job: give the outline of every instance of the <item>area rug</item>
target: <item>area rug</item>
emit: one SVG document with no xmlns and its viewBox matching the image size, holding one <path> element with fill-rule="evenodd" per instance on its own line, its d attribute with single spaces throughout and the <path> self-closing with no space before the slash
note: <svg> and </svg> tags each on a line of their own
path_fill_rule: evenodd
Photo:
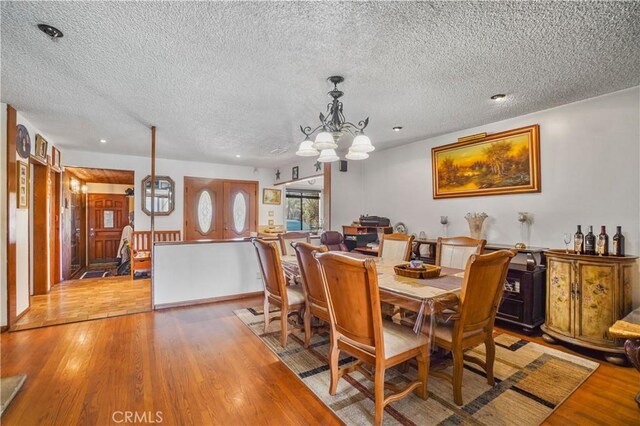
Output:
<svg viewBox="0 0 640 426">
<path fill-rule="evenodd" d="M 16 395 L 21 388 L 25 381 L 27 376 L 24 374 L 19 374 L 21 375 L 0 378 L 0 415 L 2 415 L 10 403 Z"/>
<path fill-rule="evenodd" d="M 429 398 L 424 401 L 414 394 L 385 407 L 384 425 L 455 425 L 462 424 L 485 425 L 539 425 L 597 369 L 598 363 L 506 334 L 496 334 L 495 387 L 488 386 L 483 370 L 473 364 L 466 364 L 463 379 L 463 395 L 464 405 L 460 407 L 454 404 L 452 388 L 448 382 L 433 376 L 429 377 Z M 282 348 L 279 343 L 279 321 L 272 321 L 267 333 L 263 333 L 264 319 L 262 308 L 251 308 L 234 311 L 240 320 L 252 330 L 303 382 L 321 400 L 347 425 L 373 425 L 374 417 L 373 383 L 356 371 L 340 379 L 336 396 L 330 396 L 328 392 L 330 378 L 328 362 L 329 343 L 327 334 L 314 335 L 308 350 L 303 347 L 303 334 L 296 331 L 289 338 L 286 348 Z M 417 371 L 411 367 L 402 372 L 395 368 L 386 371 L 386 382 L 402 385 L 415 379 Z M 484 344 L 470 350 L 484 360 Z M 341 352 L 341 364 L 350 363 L 353 359 Z M 444 370 L 451 374 L 451 366 Z"/>
<path fill-rule="evenodd" d="M 101 270 L 98 270 L 94 271 L 87 271 L 79 278 L 82 279 L 99 278 L 108 276 L 111 273 L 108 271 Z"/>
</svg>

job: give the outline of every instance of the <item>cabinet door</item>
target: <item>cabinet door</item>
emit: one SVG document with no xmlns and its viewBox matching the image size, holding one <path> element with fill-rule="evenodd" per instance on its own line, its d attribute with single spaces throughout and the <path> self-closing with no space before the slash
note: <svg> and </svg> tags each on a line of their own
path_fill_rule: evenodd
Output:
<svg viewBox="0 0 640 426">
<path fill-rule="evenodd" d="M 578 261 L 577 266 L 577 294 L 575 306 L 576 311 L 575 318 L 575 337 L 581 340 L 601 344 L 609 344 L 614 345 L 615 341 L 608 335 L 608 329 L 615 321 L 617 313 L 615 306 L 617 287 L 617 265 L 584 261 Z"/>
<path fill-rule="evenodd" d="M 545 326 L 550 329 L 559 333 L 569 336 L 573 336 L 573 320 L 571 287 L 573 280 L 573 262 L 569 260 L 559 259 L 549 259 L 548 264 L 547 287 L 547 301 Z"/>
</svg>

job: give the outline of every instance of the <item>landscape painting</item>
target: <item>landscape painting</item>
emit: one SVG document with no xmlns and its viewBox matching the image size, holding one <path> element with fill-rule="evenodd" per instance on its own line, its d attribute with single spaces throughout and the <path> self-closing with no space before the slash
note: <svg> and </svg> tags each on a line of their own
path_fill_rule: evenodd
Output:
<svg viewBox="0 0 640 426">
<path fill-rule="evenodd" d="M 536 192 L 540 192 L 539 125 L 535 125 L 508 131 L 438 147 L 432 149 L 433 198 L 444 198 Z"/>
</svg>

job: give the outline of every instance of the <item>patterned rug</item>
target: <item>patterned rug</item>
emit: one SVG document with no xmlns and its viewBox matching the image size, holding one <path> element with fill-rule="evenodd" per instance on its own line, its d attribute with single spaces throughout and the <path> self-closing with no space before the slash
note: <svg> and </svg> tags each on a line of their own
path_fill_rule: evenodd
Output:
<svg viewBox="0 0 640 426">
<path fill-rule="evenodd" d="M 496 359 L 494 369 L 496 387 L 487 385 L 485 373 L 474 364 L 466 364 L 463 379 L 463 407 L 454 405 L 452 387 L 448 382 L 433 376 L 429 377 L 429 398 L 424 401 L 414 394 L 387 406 L 383 421 L 385 425 L 456 425 L 460 424 L 483 425 L 539 425 L 597 369 L 598 363 L 553 349 L 506 334 L 497 334 L 495 338 L 496 344 Z M 236 310 L 235 313 L 278 357 L 286 365 L 347 425 L 372 425 L 374 418 L 373 383 L 357 372 L 345 376 L 341 379 L 335 396 L 330 396 L 328 392 L 330 377 L 327 359 L 329 348 L 328 335 L 314 335 L 308 350 L 303 347 L 303 334 L 297 331 L 290 336 L 286 348 L 282 348 L 279 343 L 279 320 L 271 322 L 268 333 L 263 333 L 264 320 L 262 307 Z M 404 373 L 395 368 L 386 371 L 386 382 L 402 385 L 415 379 L 418 372 L 411 366 Z M 470 350 L 484 360 L 484 344 Z M 352 362 L 353 358 L 341 353 L 341 365 Z M 451 366 L 444 370 L 451 374 Z"/>
</svg>

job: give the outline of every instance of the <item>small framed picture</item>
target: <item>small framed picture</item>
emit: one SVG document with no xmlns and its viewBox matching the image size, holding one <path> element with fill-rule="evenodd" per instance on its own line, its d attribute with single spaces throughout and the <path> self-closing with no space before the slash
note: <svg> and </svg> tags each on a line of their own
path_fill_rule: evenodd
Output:
<svg viewBox="0 0 640 426">
<path fill-rule="evenodd" d="M 292 168 L 292 180 L 297 180 L 299 176 L 299 168 L 300 167 L 296 166 Z"/>
<path fill-rule="evenodd" d="M 47 161 L 48 143 L 40 134 L 36 134 L 36 143 L 35 156 L 39 159 L 45 162 Z"/>
<path fill-rule="evenodd" d="M 59 170 L 61 169 L 61 154 L 59 149 L 58 149 L 54 146 L 52 146 L 51 155 L 51 165 L 55 168 Z"/>
<path fill-rule="evenodd" d="M 273 219 L 269 219 L 268 222 L 268 226 L 274 226 L 274 222 L 275 223 Z"/>
<path fill-rule="evenodd" d="M 277 189 L 265 188 L 263 190 L 263 204 L 278 205 L 282 204 L 281 203 L 281 190 Z"/>
<path fill-rule="evenodd" d="M 21 161 L 17 161 L 18 188 L 17 189 L 17 207 L 21 209 L 29 207 L 29 165 L 26 163 Z"/>
</svg>

